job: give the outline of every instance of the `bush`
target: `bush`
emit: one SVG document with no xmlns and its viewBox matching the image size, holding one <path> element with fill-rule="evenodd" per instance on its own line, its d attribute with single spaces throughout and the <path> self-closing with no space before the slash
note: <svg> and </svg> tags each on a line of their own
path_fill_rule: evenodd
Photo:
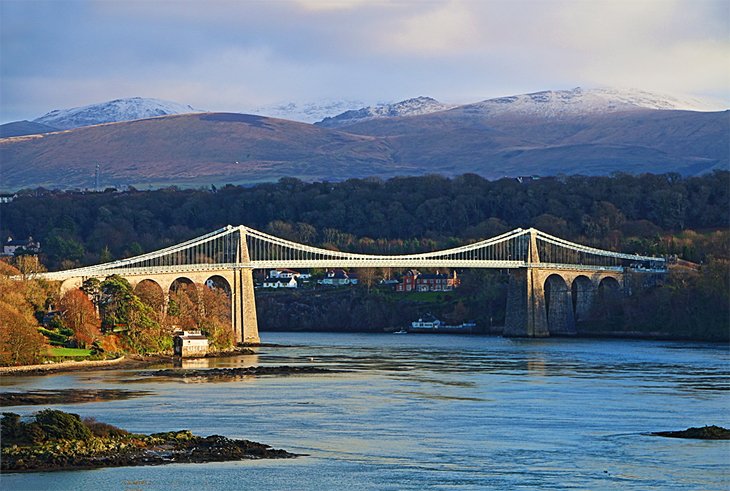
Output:
<svg viewBox="0 0 730 491">
<path fill-rule="evenodd" d="M 36 422 L 45 435 L 45 439 L 88 440 L 92 435 L 90 430 L 81 420 L 77 414 L 67 413 L 58 410 L 46 409 L 37 413 L 35 417 Z"/>
<path fill-rule="evenodd" d="M 129 434 L 129 432 L 110 424 L 99 422 L 94 418 L 83 418 L 83 423 L 91 432 L 95 437 L 107 438 L 111 437 L 114 438 L 121 437 Z"/>
</svg>

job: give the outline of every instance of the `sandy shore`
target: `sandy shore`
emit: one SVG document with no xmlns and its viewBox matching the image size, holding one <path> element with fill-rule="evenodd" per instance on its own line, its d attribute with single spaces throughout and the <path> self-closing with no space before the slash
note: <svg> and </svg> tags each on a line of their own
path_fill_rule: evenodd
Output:
<svg viewBox="0 0 730 491">
<path fill-rule="evenodd" d="M 148 356 L 132 355 L 130 356 L 121 356 L 116 359 L 91 361 L 87 360 L 50 363 L 31 365 L 0 367 L 0 376 L 7 375 L 33 375 L 82 370 L 99 369 L 126 367 L 144 366 L 157 363 L 173 362 L 174 357 L 167 355 L 154 355 Z M 216 358 L 221 357 L 236 356 L 255 353 L 252 349 L 238 347 L 229 351 L 208 353 L 204 358 Z"/>
</svg>

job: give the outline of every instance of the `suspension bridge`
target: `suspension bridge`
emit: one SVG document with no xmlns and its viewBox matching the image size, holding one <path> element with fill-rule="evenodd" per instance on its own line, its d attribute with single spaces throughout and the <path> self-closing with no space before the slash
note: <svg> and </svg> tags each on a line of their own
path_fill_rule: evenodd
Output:
<svg viewBox="0 0 730 491">
<path fill-rule="evenodd" d="M 625 274 L 629 271 L 641 273 L 666 273 L 665 259 L 602 250 L 571 242 L 534 229 L 517 229 L 492 238 L 446 250 L 404 255 L 371 255 L 329 250 L 298 243 L 261 232 L 245 226 L 230 226 L 164 249 L 134 257 L 102 264 L 62 271 L 45 273 L 40 276 L 50 280 L 61 281 L 61 291 L 80 287 L 86 279 L 118 275 L 128 280 L 133 288 L 145 280 L 155 282 L 166 295 L 180 282 L 211 285 L 225 289 L 231 296 L 231 321 L 237 342 L 254 344 L 260 342 L 256 313 L 253 276 L 253 269 L 354 268 L 486 268 L 511 269 L 504 334 L 508 336 L 544 337 L 553 334 L 575 334 L 575 322 L 586 317 L 597 294 L 602 290 L 621 291 L 626 289 Z"/>
</svg>

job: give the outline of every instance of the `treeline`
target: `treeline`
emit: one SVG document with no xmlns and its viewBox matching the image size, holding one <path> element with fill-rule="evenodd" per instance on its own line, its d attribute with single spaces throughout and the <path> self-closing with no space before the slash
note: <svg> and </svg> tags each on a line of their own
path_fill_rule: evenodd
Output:
<svg viewBox="0 0 730 491">
<path fill-rule="evenodd" d="M 396 178 L 385 181 L 376 178 L 310 183 L 286 177 L 277 183 L 192 190 L 170 188 L 158 190 L 92 193 L 50 191 L 43 189 L 21 191 L 13 202 L 0 205 L 0 235 L 23 239 L 30 235 L 41 242 L 43 262 L 52 270 L 122 258 L 161 248 L 208 232 L 228 224 L 243 224 L 297 241 L 351 251 L 394 254 L 428 250 L 490 237 L 517 227 L 532 227 L 572 240 L 614 250 L 651 254 L 676 254 L 691 261 L 704 262 L 709 256 L 730 257 L 730 171 L 718 171 L 703 176 L 684 178 L 677 174 L 632 176 L 623 173 L 607 177 L 572 176 L 517 180 L 504 178 L 493 182 L 469 173 L 452 179 L 434 175 Z"/>
</svg>

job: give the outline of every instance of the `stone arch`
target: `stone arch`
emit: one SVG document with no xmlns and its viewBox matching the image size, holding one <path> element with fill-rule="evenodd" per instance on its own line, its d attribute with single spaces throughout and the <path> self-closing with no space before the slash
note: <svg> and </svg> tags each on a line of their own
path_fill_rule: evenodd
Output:
<svg viewBox="0 0 730 491">
<path fill-rule="evenodd" d="M 61 283 L 60 290 L 60 295 L 64 294 L 68 291 L 74 289 L 81 288 L 83 282 L 83 278 L 79 277 L 73 277 L 65 280 Z"/>
<path fill-rule="evenodd" d="M 545 304 L 547 318 L 548 332 L 552 335 L 572 335 L 576 333 L 571 290 L 566 281 L 561 275 L 554 273 L 547 277 L 544 284 Z"/>
<path fill-rule="evenodd" d="M 174 279 L 170 284 L 169 288 L 168 315 L 172 318 L 172 322 L 174 326 L 183 330 L 197 329 L 197 320 L 201 311 L 200 297 L 198 287 L 192 279 L 184 276 L 181 276 Z"/>
<path fill-rule="evenodd" d="M 212 275 L 204 282 L 205 286 L 212 289 L 216 289 L 224 291 L 230 298 L 232 289 L 229 281 L 224 277 L 220 275 Z"/>
<path fill-rule="evenodd" d="M 604 298 L 609 298 L 614 299 L 619 297 L 621 293 L 621 287 L 619 281 L 613 277 L 607 276 L 600 280 L 598 287 L 598 294 Z"/>
<path fill-rule="evenodd" d="M 600 280 L 597 290 L 596 301 L 597 306 L 596 313 L 601 322 L 608 326 L 615 327 L 621 325 L 623 313 L 622 302 L 622 290 L 619 282 L 615 277 L 606 276 Z"/>
<path fill-rule="evenodd" d="M 147 278 L 140 281 L 134 286 L 134 293 L 146 304 L 158 311 L 163 311 L 166 307 L 166 299 L 167 295 L 160 283 L 152 279 Z"/>
<path fill-rule="evenodd" d="M 196 286 L 194 282 L 190 278 L 183 276 L 174 279 L 170 284 L 169 289 L 169 293 L 176 292 L 182 288 L 187 288 Z"/>
<path fill-rule="evenodd" d="M 206 310 L 206 315 L 210 315 L 222 319 L 226 319 L 229 323 L 233 318 L 233 309 L 232 286 L 229 280 L 221 275 L 212 275 L 204 282 L 205 288 L 200 292 L 202 301 Z M 221 292 L 226 296 L 219 296 Z"/>
<path fill-rule="evenodd" d="M 575 321 L 577 322 L 586 320 L 590 315 L 596 292 L 596 287 L 592 280 L 584 275 L 580 275 L 573 279 L 571 286 L 572 302 Z"/>
</svg>

